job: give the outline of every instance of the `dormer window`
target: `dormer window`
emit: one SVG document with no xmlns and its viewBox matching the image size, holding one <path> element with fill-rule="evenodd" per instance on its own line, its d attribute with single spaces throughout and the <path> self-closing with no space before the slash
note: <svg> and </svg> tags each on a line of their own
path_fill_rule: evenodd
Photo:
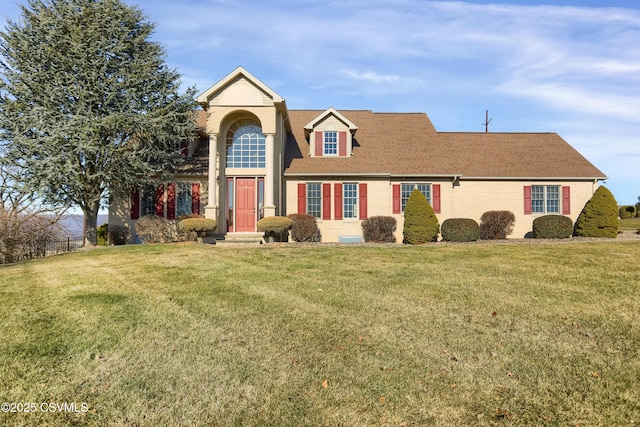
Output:
<svg viewBox="0 0 640 427">
<path fill-rule="evenodd" d="M 352 154 L 354 136 L 357 130 L 357 126 L 335 109 L 329 108 L 315 118 L 304 127 L 305 131 L 305 135 L 308 139 L 310 147 L 310 155 L 313 157 L 350 157 Z"/>
<path fill-rule="evenodd" d="M 334 131 L 324 131 L 324 140 L 323 151 L 324 155 L 338 155 L 338 132 Z"/>
</svg>

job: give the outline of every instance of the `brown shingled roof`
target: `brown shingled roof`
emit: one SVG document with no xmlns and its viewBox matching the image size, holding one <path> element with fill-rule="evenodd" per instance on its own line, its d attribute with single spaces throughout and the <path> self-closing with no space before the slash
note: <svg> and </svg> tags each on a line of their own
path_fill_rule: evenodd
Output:
<svg viewBox="0 0 640 427">
<path fill-rule="evenodd" d="M 441 133 L 436 131 L 426 114 L 420 113 L 375 113 L 371 111 L 339 111 L 359 127 L 354 140 L 353 156 L 349 158 L 311 158 L 309 142 L 304 136 L 304 125 L 320 114 L 322 110 L 289 110 L 289 117 L 293 132 L 288 138 L 285 156 L 285 174 L 295 175 L 306 174 L 374 174 L 434 176 L 441 175 L 461 175 L 465 177 L 492 178 L 567 178 L 604 179 L 606 176 L 558 135 L 554 133 Z"/>
<path fill-rule="evenodd" d="M 206 129 L 207 113 L 206 111 L 202 110 L 196 110 L 195 114 L 195 118 L 196 126 L 200 129 Z"/>
<path fill-rule="evenodd" d="M 192 174 L 202 175 L 208 173 L 209 149 L 208 137 L 206 134 L 206 125 L 207 113 L 203 110 L 196 110 L 195 115 L 195 123 L 198 128 L 198 137 L 196 140 L 196 150 L 192 157 L 184 158 L 182 164 L 178 166 L 177 174 L 183 175 L 194 175 Z"/>
</svg>

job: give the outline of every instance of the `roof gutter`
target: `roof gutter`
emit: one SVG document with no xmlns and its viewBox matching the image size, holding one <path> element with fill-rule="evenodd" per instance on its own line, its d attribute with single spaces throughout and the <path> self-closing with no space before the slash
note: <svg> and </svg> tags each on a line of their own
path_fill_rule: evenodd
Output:
<svg viewBox="0 0 640 427">
<path fill-rule="evenodd" d="M 484 180 L 507 181 L 515 181 L 513 180 L 522 181 L 547 181 L 551 180 L 562 181 L 594 181 L 605 180 L 608 178 L 606 176 L 594 177 L 587 176 L 577 177 L 573 177 L 569 176 L 565 177 L 559 176 L 523 176 L 519 177 L 517 176 L 511 177 L 489 176 L 464 176 L 464 180 Z"/>
<path fill-rule="evenodd" d="M 449 174 L 430 174 L 389 174 L 393 178 L 433 178 L 431 177 L 440 178 L 451 178 L 454 180 L 460 179 L 463 175 L 459 173 Z"/>
<path fill-rule="evenodd" d="M 363 177 L 388 178 L 392 176 L 388 173 L 328 173 L 324 172 L 310 173 L 289 173 L 285 172 L 284 175 L 286 177 L 342 177 L 346 176 Z"/>
<path fill-rule="evenodd" d="M 400 179 L 404 178 L 409 179 L 443 178 L 450 178 L 454 183 L 462 179 L 467 180 L 490 181 L 592 181 L 596 182 L 608 179 L 606 176 L 592 177 L 587 176 L 579 177 L 573 177 L 569 176 L 565 177 L 539 176 L 506 177 L 494 176 L 466 176 L 462 174 L 403 174 L 381 173 L 335 173 L 317 172 L 311 173 L 285 172 L 284 177 L 294 177 L 298 178 L 305 177 L 363 177 Z"/>
</svg>

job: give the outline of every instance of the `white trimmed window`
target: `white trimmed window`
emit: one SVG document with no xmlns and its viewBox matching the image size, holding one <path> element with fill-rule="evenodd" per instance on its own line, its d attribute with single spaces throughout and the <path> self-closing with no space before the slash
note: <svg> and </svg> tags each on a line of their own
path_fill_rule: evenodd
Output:
<svg viewBox="0 0 640 427">
<path fill-rule="evenodd" d="M 431 196 L 431 184 L 427 183 L 402 183 L 401 186 L 401 211 L 404 212 L 405 206 L 407 201 L 414 190 L 417 189 L 423 194 L 430 204 L 432 203 Z"/>
<path fill-rule="evenodd" d="M 338 131 L 325 131 L 323 138 L 323 151 L 324 155 L 338 155 Z"/>
<path fill-rule="evenodd" d="M 555 213 L 560 213 L 560 186 L 531 186 L 531 209 L 532 213 L 550 214 Z"/>
<path fill-rule="evenodd" d="M 343 183 L 343 219 L 354 219 L 358 217 L 357 203 L 358 203 L 358 183 Z"/>
<path fill-rule="evenodd" d="M 141 209 L 140 216 L 151 215 L 155 215 L 156 196 L 156 192 L 155 188 L 151 185 L 145 186 L 141 195 L 141 202 L 140 207 Z"/>
<path fill-rule="evenodd" d="M 226 147 L 227 154 L 226 165 L 229 168 L 265 168 L 266 148 L 265 137 L 258 123 L 248 120 L 242 120 L 233 124 L 229 130 L 227 138 Z"/>
<path fill-rule="evenodd" d="M 321 194 L 321 183 L 311 183 L 307 183 L 306 188 L 306 210 L 308 214 L 312 215 L 316 218 L 321 218 L 321 205 L 322 201 Z"/>
</svg>

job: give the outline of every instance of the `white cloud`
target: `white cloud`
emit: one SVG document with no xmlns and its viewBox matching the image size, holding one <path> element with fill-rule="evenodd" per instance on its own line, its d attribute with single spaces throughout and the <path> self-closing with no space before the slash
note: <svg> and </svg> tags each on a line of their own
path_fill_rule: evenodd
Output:
<svg viewBox="0 0 640 427">
<path fill-rule="evenodd" d="M 355 81 L 362 81 L 375 84 L 403 85 L 410 84 L 419 84 L 421 83 L 420 79 L 410 78 L 406 78 L 399 75 L 391 74 L 383 74 L 372 71 L 359 72 L 354 70 L 342 70 L 342 74 Z"/>
</svg>

